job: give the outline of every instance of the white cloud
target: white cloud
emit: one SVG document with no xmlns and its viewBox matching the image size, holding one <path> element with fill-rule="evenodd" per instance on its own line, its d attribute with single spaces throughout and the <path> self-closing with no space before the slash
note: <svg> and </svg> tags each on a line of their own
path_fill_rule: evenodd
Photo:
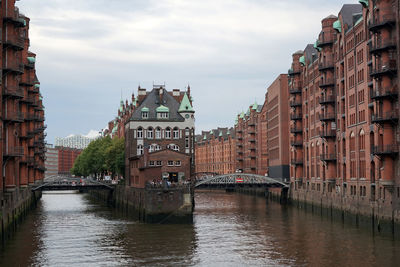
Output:
<svg viewBox="0 0 400 267">
<path fill-rule="evenodd" d="M 122 88 L 124 98 L 130 98 L 130 93 L 140 85 L 150 87 L 153 81 L 166 83 L 168 88 L 183 88 L 190 81 L 195 101 L 198 130 L 220 126 L 232 126 L 236 112 L 243 110 L 256 99 L 259 103 L 263 102 L 266 87 L 273 81 L 278 74 L 286 72 L 290 65 L 292 53 L 314 42 L 321 27 L 320 22 L 323 17 L 337 13 L 343 3 L 337 0 L 274 1 L 270 0 L 207 0 L 198 1 L 176 0 L 154 0 L 144 1 L 122 0 L 109 1 L 101 0 L 70 1 L 64 0 L 31 0 L 18 3 L 24 13 L 31 18 L 30 32 L 31 48 L 37 55 L 37 69 L 45 101 L 49 137 L 62 136 L 74 129 L 79 132 L 100 128 L 116 116 Z"/>
</svg>

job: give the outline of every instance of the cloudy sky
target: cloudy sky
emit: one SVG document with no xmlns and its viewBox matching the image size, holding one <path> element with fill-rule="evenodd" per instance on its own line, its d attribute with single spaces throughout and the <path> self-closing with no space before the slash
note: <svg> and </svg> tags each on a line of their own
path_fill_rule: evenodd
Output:
<svg viewBox="0 0 400 267">
<path fill-rule="evenodd" d="M 232 126 L 237 113 L 248 108 L 255 100 L 262 104 L 267 86 L 281 73 L 286 73 L 290 66 L 292 53 L 315 41 L 321 28 L 320 20 L 328 15 L 337 14 L 343 4 L 359 2 L 354 0 L 343 1 L 335 0 L 171 0 L 90 0 L 79 1 L 58 0 L 22 0 L 17 3 L 22 13 L 31 18 L 30 31 L 31 51 L 37 53 L 37 70 L 46 109 L 48 143 L 53 143 L 56 136 L 66 136 L 70 134 L 83 134 L 106 127 L 108 121 L 115 117 L 121 96 L 126 100 L 139 86 L 151 89 L 153 83 L 165 83 L 168 90 L 175 88 L 184 89 L 190 83 L 196 111 L 197 132 L 220 126 Z"/>
</svg>

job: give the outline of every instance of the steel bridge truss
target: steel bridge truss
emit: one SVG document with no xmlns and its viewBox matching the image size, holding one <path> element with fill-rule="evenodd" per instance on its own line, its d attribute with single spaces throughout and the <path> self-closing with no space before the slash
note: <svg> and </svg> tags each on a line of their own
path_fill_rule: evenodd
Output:
<svg viewBox="0 0 400 267">
<path fill-rule="evenodd" d="M 70 190 L 79 190 L 100 189 L 104 189 L 113 190 L 114 188 L 107 184 L 95 180 L 83 178 L 60 176 L 56 176 L 46 177 L 42 184 L 41 184 L 33 188 L 32 187 L 32 191 L 38 191 L 36 190 L 47 191 Z"/>
<path fill-rule="evenodd" d="M 236 185 L 234 186 L 247 185 L 245 186 L 253 185 L 271 187 L 288 187 L 288 185 L 276 179 L 265 176 L 258 175 L 254 174 L 238 173 L 234 173 L 232 174 L 228 174 L 212 176 L 204 176 L 203 179 L 196 181 L 194 187 L 205 186 L 231 186 Z"/>
</svg>

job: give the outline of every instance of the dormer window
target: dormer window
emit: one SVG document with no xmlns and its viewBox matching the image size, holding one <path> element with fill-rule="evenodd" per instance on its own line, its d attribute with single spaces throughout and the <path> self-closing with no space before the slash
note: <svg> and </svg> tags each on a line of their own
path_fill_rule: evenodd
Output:
<svg viewBox="0 0 400 267">
<path fill-rule="evenodd" d="M 158 119 L 168 119 L 169 117 L 169 108 L 163 105 L 160 105 L 160 106 L 156 108 L 157 116 Z"/>
<path fill-rule="evenodd" d="M 147 107 L 143 107 L 141 110 L 142 119 L 148 119 L 149 115 L 149 109 Z"/>
</svg>

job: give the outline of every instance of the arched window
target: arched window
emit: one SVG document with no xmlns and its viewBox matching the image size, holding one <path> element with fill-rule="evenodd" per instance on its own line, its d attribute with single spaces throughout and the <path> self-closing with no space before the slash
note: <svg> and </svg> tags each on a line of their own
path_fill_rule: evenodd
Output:
<svg viewBox="0 0 400 267">
<path fill-rule="evenodd" d="M 155 144 L 155 151 L 157 151 L 161 150 L 161 146 L 157 144 L 156 146 Z"/>
<path fill-rule="evenodd" d="M 157 127 L 155 131 L 155 138 L 157 139 L 161 139 L 161 128 L 159 127 Z"/>
<path fill-rule="evenodd" d="M 154 145 L 150 145 L 149 148 L 149 153 L 152 152 L 154 152 L 155 148 L 155 146 Z"/>
<path fill-rule="evenodd" d="M 365 130 L 361 129 L 359 135 L 359 149 L 361 150 L 365 150 L 365 136 L 364 131 Z"/>
<path fill-rule="evenodd" d="M 143 145 L 138 145 L 137 148 L 137 155 L 142 155 L 144 152 Z"/>
<path fill-rule="evenodd" d="M 185 128 L 185 134 L 186 136 L 190 135 L 190 130 L 187 126 L 187 128 Z"/>
<path fill-rule="evenodd" d="M 147 138 L 149 139 L 153 139 L 153 128 L 151 127 L 150 126 L 147 130 Z"/>
<path fill-rule="evenodd" d="M 142 139 L 143 137 L 143 128 L 141 127 L 139 127 L 137 131 L 137 137 L 138 139 Z"/>
<path fill-rule="evenodd" d="M 350 151 L 355 151 L 355 136 L 354 132 L 351 132 L 350 137 Z"/>
<path fill-rule="evenodd" d="M 175 144 L 170 144 L 166 147 L 175 151 L 179 151 L 179 146 Z"/>
<path fill-rule="evenodd" d="M 165 138 L 167 139 L 171 139 L 171 130 L 168 126 L 165 131 Z"/>
<path fill-rule="evenodd" d="M 179 128 L 175 127 L 173 130 L 173 138 L 175 139 L 179 139 Z"/>
</svg>

